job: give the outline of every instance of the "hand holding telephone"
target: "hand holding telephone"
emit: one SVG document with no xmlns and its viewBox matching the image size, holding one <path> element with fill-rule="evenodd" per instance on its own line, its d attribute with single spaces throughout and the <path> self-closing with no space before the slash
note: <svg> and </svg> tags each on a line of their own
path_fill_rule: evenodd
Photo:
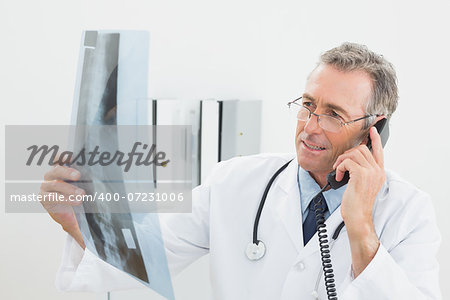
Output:
<svg viewBox="0 0 450 300">
<path fill-rule="evenodd" d="M 320 253 L 321 255 L 323 272 L 325 277 L 324 280 L 328 300 L 337 300 L 337 294 L 334 282 L 334 277 L 330 254 L 330 247 L 328 244 L 328 238 L 325 221 L 324 212 L 321 208 L 321 199 L 319 196 L 329 186 L 333 189 L 337 189 L 348 183 L 350 178 L 348 170 L 346 171 L 344 176 L 340 182 L 336 181 L 336 169 L 327 175 L 327 183 L 319 193 L 313 198 L 314 204 L 314 209 L 316 220 Z M 387 119 L 383 118 L 374 125 L 376 127 L 381 139 L 382 145 L 384 148 L 389 136 L 389 128 Z M 371 152 L 372 150 L 372 144 L 369 133 L 367 146 Z M 337 232 L 345 225 L 343 221 L 338 227 L 339 228 Z M 335 239 L 336 233 L 335 233 L 332 238 Z"/>
<path fill-rule="evenodd" d="M 387 118 L 383 118 L 374 125 L 374 127 L 376 127 L 381 139 L 382 145 L 384 147 L 389 137 L 389 129 L 388 120 Z M 350 172 L 346 171 L 344 177 L 339 181 L 336 180 L 336 170 L 334 170 L 327 175 L 327 181 L 330 185 L 332 189 L 337 189 L 348 183 L 348 182 L 350 178 L 349 173 Z M 372 146 L 370 136 L 369 134 L 367 146 L 368 147 L 371 152 L 372 150 Z"/>
</svg>

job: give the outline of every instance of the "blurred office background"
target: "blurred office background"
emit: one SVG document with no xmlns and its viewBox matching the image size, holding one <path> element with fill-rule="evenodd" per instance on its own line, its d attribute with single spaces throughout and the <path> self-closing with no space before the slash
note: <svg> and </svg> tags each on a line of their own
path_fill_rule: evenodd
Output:
<svg viewBox="0 0 450 300">
<path fill-rule="evenodd" d="M 445 299 L 450 297 L 450 286 L 445 284 L 449 280 L 450 260 L 446 253 L 450 252 L 450 203 L 447 189 L 447 171 L 450 167 L 450 150 L 448 113 L 450 109 L 449 83 L 450 23 L 450 1 L 379 1 L 375 2 L 349 1 L 236 1 L 181 0 L 167 1 L 145 0 L 112 1 L 0 0 L 0 74 L 1 124 L 69 124 L 78 62 L 81 34 L 85 29 L 137 29 L 150 31 L 149 76 L 148 96 L 152 98 L 262 100 L 261 152 L 293 152 L 295 124 L 287 118 L 287 102 L 301 95 L 307 75 L 314 68 L 321 52 L 347 41 L 362 43 L 382 54 L 395 65 L 399 81 L 400 104 L 391 122 L 391 136 L 385 149 L 385 166 L 432 195 L 443 240 L 439 256 L 441 268 L 441 288 Z M 46 214 L 5 214 L 3 200 L 0 211 L 0 228 L 2 244 L 0 251 L 0 299 L 106 299 L 106 294 L 75 293 L 67 294 L 56 291 L 54 284 L 55 274 L 61 258 L 65 233 Z M 203 257 L 174 279 L 176 299 L 210 299 L 208 257 Z M 161 299 L 150 290 L 111 293 L 110 299 Z M 4 169 L 3 154 L 0 166 Z M 3 129 L 0 138 L 4 141 Z"/>
</svg>

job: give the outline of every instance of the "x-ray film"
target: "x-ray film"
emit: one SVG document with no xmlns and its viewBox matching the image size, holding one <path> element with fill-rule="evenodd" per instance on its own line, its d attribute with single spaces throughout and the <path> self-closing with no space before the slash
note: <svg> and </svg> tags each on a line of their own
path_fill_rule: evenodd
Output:
<svg viewBox="0 0 450 300">
<path fill-rule="evenodd" d="M 121 135 L 118 125 L 147 125 L 145 101 L 136 101 L 147 97 L 148 33 L 139 31 L 87 31 L 83 33 L 80 54 L 78 75 L 73 107 L 72 124 L 77 125 L 73 147 L 76 153 L 83 149 L 91 149 L 97 146 L 114 154 L 121 146 Z M 83 201 L 82 205 L 75 208 L 78 222 L 87 248 L 103 260 L 132 276 L 168 299 L 174 299 L 171 280 L 169 272 L 157 214 L 148 214 L 143 218 L 130 212 L 128 200 L 122 198 L 117 201 L 102 202 L 98 201 Z M 131 175 L 124 173 L 123 168 L 113 164 L 105 166 L 97 164 L 89 167 L 76 167 L 82 174 L 81 180 L 73 183 L 86 190 L 86 194 L 93 195 L 103 193 L 124 195 L 141 180 L 147 182 L 145 189 L 153 188 L 148 182 L 153 182 L 152 168 Z M 147 231 L 145 237 L 136 231 L 135 223 L 145 219 L 150 225 L 145 228 L 152 228 L 151 232 Z M 93 126 L 107 126 L 108 130 L 92 130 Z"/>
</svg>

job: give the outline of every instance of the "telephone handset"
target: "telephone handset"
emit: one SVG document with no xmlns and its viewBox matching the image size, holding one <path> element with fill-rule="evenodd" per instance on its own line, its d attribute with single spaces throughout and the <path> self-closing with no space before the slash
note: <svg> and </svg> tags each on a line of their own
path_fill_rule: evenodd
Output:
<svg viewBox="0 0 450 300">
<path fill-rule="evenodd" d="M 384 147 L 389 137 L 389 129 L 388 120 L 387 118 L 383 118 L 374 125 L 376 127 L 381 139 L 382 145 Z M 332 189 L 337 189 L 348 183 L 350 177 L 348 171 L 345 172 L 344 176 L 341 181 L 336 181 L 336 170 L 334 170 L 327 175 L 327 181 L 330 185 Z M 372 151 L 371 140 L 369 135 L 367 146 L 368 147 L 370 151 Z"/>
</svg>

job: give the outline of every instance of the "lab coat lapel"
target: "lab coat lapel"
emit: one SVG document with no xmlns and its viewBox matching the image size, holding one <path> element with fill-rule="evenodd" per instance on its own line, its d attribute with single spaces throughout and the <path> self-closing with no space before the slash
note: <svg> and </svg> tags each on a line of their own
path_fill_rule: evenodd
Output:
<svg viewBox="0 0 450 300">
<path fill-rule="evenodd" d="M 277 205 L 274 207 L 289 236 L 298 253 L 302 247 L 302 228 L 300 202 L 300 197 L 297 179 L 298 165 L 296 158 L 288 165 L 285 171 L 280 174 L 279 178 L 275 184 L 273 196 L 277 201 Z"/>
<path fill-rule="evenodd" d="M 277 213 L 298 253 L 299 253 L 298 258 L 300 260 L 307 256 L 319 251 L 317 231 L 305 247 L 303 244 L 302 218 L 300 204 L 300 194 L 297 180 L 298 164 L 295 158 L 288 166 L 285 171 L 280 174 L 278 180 L 274 182 L 273 193 L 269 197 L 276 199 L 277 205 L 274 206 Z M 338 226 L 343 220 L 340 211 L 340 207 L 338 207 L 328 218 L 325 223 L 327 227 L 328 239 L 331 240 L 331 237 Z M 345 231 L 345 226 L 342 231 Z"/>
<path fill-rule="evenodd" d="M 328 240 L 329 244 L 333 235 L 336 229 L 343 220 L 342 215 L 341 217 L 340 207 L 338 207 L 327 219 L 325 222 L 327 231 Z M 319 251 L 318 233 L 316 232 L 312 238 L 308 242 L 300 252 L 297 258 L 297 261 L 301 261 L 308 256 L 313 254 Z M 346 232 L 345 226 L 341 231 L 340 235 L 342 235 L 345 230 Z"/>
</svg>

